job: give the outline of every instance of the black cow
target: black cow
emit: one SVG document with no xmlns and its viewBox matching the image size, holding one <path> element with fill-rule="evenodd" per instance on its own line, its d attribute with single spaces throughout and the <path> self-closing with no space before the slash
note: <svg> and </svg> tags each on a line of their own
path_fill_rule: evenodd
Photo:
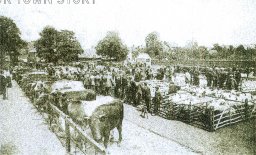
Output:
<svg viewBox="0 0 256 155">
<path fill-rule="evenodd" d="M 93 138 L 98 142 L 104 139 L 104 145 L 106 149 L 109 140 L 110 132 L 116 127 L 119 133 L 119 143 L 121 142 L 122 138 L 122 123 L 124 115 L 124 111 L 123 104 L 121 100 L 116 99 L 111 102 L 110 103 L 101 105 L 95 109 L 95 110 L 90 117 L 89 121 L 89 125 L 92 132 Z"/>
</svg>

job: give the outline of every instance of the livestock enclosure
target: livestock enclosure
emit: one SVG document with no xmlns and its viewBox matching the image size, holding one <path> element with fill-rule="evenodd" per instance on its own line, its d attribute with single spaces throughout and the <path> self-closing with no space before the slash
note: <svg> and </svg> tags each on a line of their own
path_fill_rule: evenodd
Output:
<svg viewBox="0 0 256 155">
<path fill-rule="evenodd" d="M 165 119 L 182 121 L 183 122 L 203 129 L 212 132 L 229 125 L 248 120 L 256 117 L 256 104 L 249 105 L 248 103 L 241 104 L 234 106 L 231 107 L 222 111 L 216 109 L 215 110 L 213 106 L 209 106 L 209 102 L 203 102 L 199 104 L 191 105 L 193 104 L 182 104 L 181 100 L 180 103 L 174 103 L 170 102 L 168 94 L 167 96 L 164 96 L 162 104 L 161 103 L 159 111 L 159 116 L 165 118 Z M 153 106 L 152 109 L 153 111 Z"/>
<path fill-rule="evenodd" d="M 158 115 L 163 118 L 170 120 L 175 120 L 183 122 L 200 128 L 208 131 L 212 132 L 229 125 L 248 120 L 252 118 L 255 118 L 256 114 L 256 104 L 255 100 L 249 101 L 238 101 L 230 99 L 225 99 L 226 103 L 232 102 L 233 104 L 223 110 L 218 109 L 211 105 L 211 102 L 222 98 L 223 97 L 218 97 L 211 95 L 207 95 L 205 96 L 212 99 L 202 100 L 203 96 L 199 97 L 199 101 L 195 104 L 191 104 L 185 103 L 186 97 L 182 98 L 181 96 L 180 100 L 175 102 L 170 99 L 173 94 L 168 94 L 164 81 L 151 81 L 150 84 L 152 90 L 155 90 L 155 86 L 158 86 L 163 96 Z M 195 92 L 191 92 L 183 88 L 183 89 L 179 94 L 184 94 L 188 93 L 195 97 Z M 151 106 L 151 111 L 154 111 L 154 103 Z M 151 103 L 153 103 L 154 97 L 152 97 Z M 251 93 L 253 96 L 255 89 Z M 248 93 L 248 90 L 244 91 Z M 144 100 L 143 103 L 145 105 Z"/>
<path fill-rule="evenodd" d="M 233 67 L 246 68 L 255 67 L 256 63 L 256 61 L 254 60 L 216 60 L 205 60 L 207 59 L 199 60 L 190 59 L 188 60 L 184 59 L 178 60 L 168 61 L 160 60 L 162 61 L 156 60 L 154 59 L 153 63 L 155 64 L 168 65 L 174 65 L 189 66 L 193 66 L 210 67 L 214 66 L 219 67 Z"/>
</svg>

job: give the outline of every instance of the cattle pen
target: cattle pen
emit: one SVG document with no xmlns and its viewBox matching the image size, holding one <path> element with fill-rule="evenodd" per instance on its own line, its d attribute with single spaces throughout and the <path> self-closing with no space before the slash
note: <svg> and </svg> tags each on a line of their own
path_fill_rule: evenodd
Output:
<svg viewBox="0 0 256 155">
<path fill-rule="evenodd" d="M 212 132 L 229 125 L 231 125 L 239 122 L 248 120 L 256 117 L 256 104 L 250 105 L 246 103 L 232 107 L 229 108 L 224 110 L 225 111 L 220 111 L 211 106 L 208 105 L 208 102 L 201 103 L 196 105 L 189 104 L 175 103 L 171 103 L 169 99 L 169 96 L 165 96 L 159 110 L 159 116 L 166 119 L 171 120 L 177 120 L 196 127 Z M 152 106 L 151 110 L 154 110 Z"/>
</svg>

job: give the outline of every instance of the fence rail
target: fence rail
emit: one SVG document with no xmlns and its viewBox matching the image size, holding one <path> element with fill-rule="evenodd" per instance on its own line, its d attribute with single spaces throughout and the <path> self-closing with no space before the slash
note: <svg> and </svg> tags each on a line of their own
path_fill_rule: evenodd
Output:
<svg viewBox="0 0 256 155">
<path fill-rule="evenodd" d="M 247 103 L 237 102 L 235 102 L 241 104 L 239 105 L 232 106 L 224 111 L 220 111 L 211 106 L 210 108 L 209 103 L 208 101 L 196 104 L 182 104 L 182 102 L 186 100 L 184 100 L 177 103 L 173 103 L 169 100 L 169 96 L 167 95 L 168 96 L 164 96 L 162 103 L 160 107 L 158 115 L 166 119 L 174 120 L 178 120 L 197 127 L 210 131 L 214 131 L 225 126 L 226 126 L 252 118 L 256 117 L 256 103 L 252 105 L 248 105 Z M 154 105 L 152 106 L 152 110 Z M 229 100 L 232 101 L 234 100 Z"/>
<path fill-rule="evenodd" d="M 89 143 L 95 150 L 95 154 L 103 154 L 105 155 L 105 148 L 99 144 L 93 139 L 85 133 L 85 132 L 80 126 L 75 123 L 74 122 L 70 117 L 63 112 L 57 107 L 54 105 L 50 103 L 49 104 L 53 111 L 59 114 L 59 116 L 65 120 L 65 132 L 67 137 L 66 142 L 66 144 L 68 152 L 70 152 L 70 140 L 73 140 L 74 143 L 76 143 L 76 141 L 74 137 L 73 139 L 70 133 L 70 127 L 74 129 L 74 130 L 78 132 L 78 133 L 82 138 L 85 142 Z M 80 150 L 85 154 L 86 154 L 85 151 L 81 150 L 81 147 Z"/>
</svg>

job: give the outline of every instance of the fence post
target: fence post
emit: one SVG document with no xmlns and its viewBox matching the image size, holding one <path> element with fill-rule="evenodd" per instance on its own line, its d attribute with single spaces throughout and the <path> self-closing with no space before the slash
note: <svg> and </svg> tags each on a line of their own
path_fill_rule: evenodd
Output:
<svg viewBox="0 0 256 155">
<path fill-rule="evenodd" d="M 174 119 L 174 110 L 173 109 L 174 107 L 172 102 L 169 102 L 169 119 L 172 120 Z"/>
<path fill-rule="evenodd" d="M 46 110 L 48 114 L 48 117 L 51 130 L 52 128 L 52 122 L 53 116 L 53 112 L 51 108 L 52 108 L 50 104 L 52 102 L 52 98 L 53 98 L 51 95 L 51 94 L 47 96 L 48 98 L 46 102 L 47 106 L 46 105 Z"/>
<path fill-rule="evenodd" d="M 70 135 L 70 129 L 68 121 L 65 119 L 65 127 L 66 141 L 66 150 L 69 154 L 71 152 L 71 148 L 70 141 L 71 140 Z M 68 117 L 69 114 L 68 109 L 68 105 L 67 100 L 64 101 L 67 103 L 64 103 L 63 108 L 63 109 Z"/>
<path fill-rule="evenodd" d="M 189 121 L 188 119 L 190 125 L 192 121 L 191 120 L 191 116 L 192 106 L 191 101 L 188 108 L 189 110 L 189 119 L 188 117 Z"/>
<path fill-rule="evenodd" d="M 213 132 L 214 130 L 214 108 L 212 105 L 209 110 L 209 128 L 210 132 Z"/>
<path fill-rule="evenodd" d="M 245 108 L 244 111 L 245 115 L 245 119 L 246 121 L 249 117 L 249 112 L 248 99 L 245 99 L 245 105 L 244 103 Z"/>
</svg>

